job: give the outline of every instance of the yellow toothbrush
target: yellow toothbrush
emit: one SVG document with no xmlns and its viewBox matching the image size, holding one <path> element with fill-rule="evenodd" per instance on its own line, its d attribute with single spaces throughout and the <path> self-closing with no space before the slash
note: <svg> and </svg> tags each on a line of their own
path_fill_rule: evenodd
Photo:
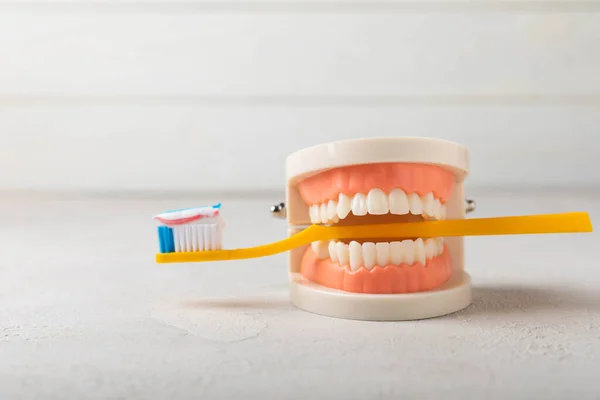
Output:
<svg viewBox="0 0 600 400">
<path fill-rule="evenodd" d="M 566 233 L 592 232 L 593 228 L 588 213 L 584 212 L 572 212 L 570 213 L 484 218 L 397 223 L 348 226 L 325 226 L 313 225 L 294 235 L 280 241 L 255 247 L 230 250 L 219 250 L 160 253 L 156 255 L 156 262 L 161 263 L 203 262 L 210 261 L 233 260 L 263 257 L 284 252 L 320 240 L 324 241 L 336 239 L 382 239 L 419 237 L 423 238 L 437 237 L 496 235 Z"/>
</svg>

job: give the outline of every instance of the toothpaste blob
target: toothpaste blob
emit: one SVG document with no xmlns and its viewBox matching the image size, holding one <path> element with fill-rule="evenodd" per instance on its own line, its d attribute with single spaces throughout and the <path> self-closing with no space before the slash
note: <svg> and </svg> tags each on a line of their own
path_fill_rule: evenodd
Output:
<svg viewBox="0 0 600 400">
<path fill-rule="evenodd" d="M 180 225 L 203 219 L 209 219 L 221 216 L 220 215 L 221 203 L 211 206 L 205 206 L 167 211 L 154 217 L 154 219 L 167 226 Z"/>
<path fill-rule="evenodd" d="M 160 253 L 206 251 L 211 250 L 218 250 L 222 248 L 222 231 L 225 225 L 220 214 L 221 203 L 211 206 L 204 206 L 167 211 L 154 217 L 158 224 L 158 230 Z"/>
</svg>

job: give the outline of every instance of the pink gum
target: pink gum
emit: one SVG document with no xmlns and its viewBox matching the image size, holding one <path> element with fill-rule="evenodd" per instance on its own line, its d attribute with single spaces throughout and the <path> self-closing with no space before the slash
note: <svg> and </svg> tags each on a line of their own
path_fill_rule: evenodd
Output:
<svg viewBox="0 0 600 400">
<path fill-rule="evenodd" d="M 301 274 L 308 280 L 327 287 L 348 292 L 371 294 L 394 294 L 420 292 L 434 289 L 444 284 L 452 275 L 452 264 L 447 246 L 442 254 L 429 260 L 424 267 L 419 264 L 410 266 L 406 264 L 396 265 L 388 265 L 382 268 L 377 265 L 370 271 L 362 267 L 355 271 L 350 271 L 329 259 L 320 260 L 309 246 L 304 254 L 301 264 Z"/>
<path fill-rule="evenodd" d="M 332 169 L 306 179 L 298 184 L 300 194 L 305 203 L 309 205 L 324 203 L 330 200 L 337 200 L 340 193 L 352 196 L 358 193 L 367 194 L 372 188 L 379 188 L 388 194 L 395 188 L 401 188 L 407 193 L 416 193 L 423 196 L 431 192 L 444 203 L 449 199 L 454 186 L 454 175 L 449 171 L 433 165 L 406 163 L 379 163 L 375 164 L 356 165 Z"/>
</svg>

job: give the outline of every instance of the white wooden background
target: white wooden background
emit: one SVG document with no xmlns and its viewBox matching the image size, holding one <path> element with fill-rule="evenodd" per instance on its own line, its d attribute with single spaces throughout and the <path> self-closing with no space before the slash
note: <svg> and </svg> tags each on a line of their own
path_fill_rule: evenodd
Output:
<svg viewBox="0 0 600 400">
<path fill-rule="evenodd" d="M 600 185 L 600 1 L 539 0 L 407 1 L 176 1 L 158 0 L 141 2 L 77 1 L 0 2 L 0 189 L 149 190 L 282 189 L 284 157 L 296 149 L 326 141 L 366 136 L 424 135 L 460 141 L 471 149 L 473 169 L 470 184 L 489 186 L 507 185 L 580 186 Z"/>
</svg>

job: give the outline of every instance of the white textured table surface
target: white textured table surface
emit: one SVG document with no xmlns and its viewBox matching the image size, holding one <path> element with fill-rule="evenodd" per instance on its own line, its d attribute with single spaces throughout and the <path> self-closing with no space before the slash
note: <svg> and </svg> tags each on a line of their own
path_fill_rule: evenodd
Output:
<svg viewBox="0 0 600 400">
<path fill-rule="evenodd" d="M 36 200 L 4 195 L 1 229 L 2 257 L 0 264 L 0 399 L 229 399 L 233 398 L 354 399 L 388 398 L 499 399 L 588 399 L 600 397 L 600 269 L 597 260 L 599 234 L 467 238 L 467 268 L 474 280 L 474 302 L 470 308 L 446 317 L 416 322 L 390 323 L 339 320 L 306 313 L 289 305 L 286 256 L 214 264 L 156 265 L 153 260 L 157 245 L 151 215 L 166 209 L 223 199 L 228 248 L 274 241 L 285 236 L 285 222 L 270 217 L 268 207 L 280 198 L 143 200 L 120 199 Z M 600 218 L 600 195 L 583 193 L 575 197 L 554 194 L 478 193 L 476 217 L 540 212 L 589 211 L 597 229 Z"/>
</svg>

